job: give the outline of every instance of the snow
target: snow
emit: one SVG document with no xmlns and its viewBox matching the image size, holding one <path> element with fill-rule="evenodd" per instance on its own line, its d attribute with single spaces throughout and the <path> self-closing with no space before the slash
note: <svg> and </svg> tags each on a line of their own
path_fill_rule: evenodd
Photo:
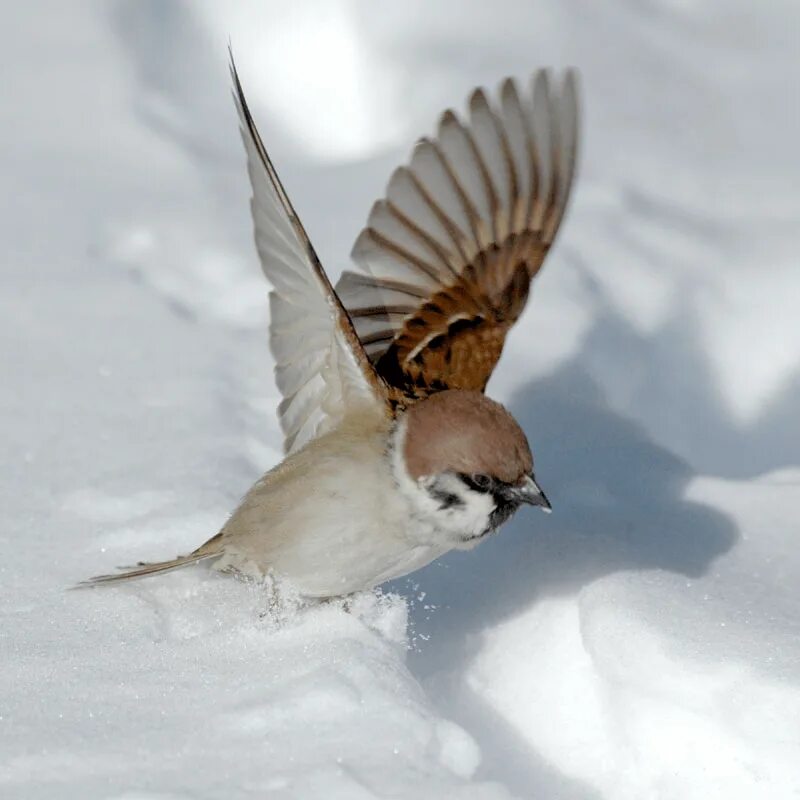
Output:
<svg viewBox="0 0 800 800">
<path fill-rule="evenodd" d="M 136 800 L 220 798 L 558 798 L 562 800 L 747 800 L 800 797 L 800 419 L 800 273 L 797 268 L 800 181 L 796 2 L 682 0 L 383 4 L 328 2 L 297 4 L 144 3 L 131 1 L 20 4 L 5 10 L 0 145 L 6 201 L 0 220 L 3 291 L 0 296 L 2 564 L 0 568 L 0 797 Z M 512 337 L 490 391 L 512 409 L 533 441 L 538 476 L 555 509 L 550 517 L 525 510 L 498 536 L 470 553 L 453 554 L 378 594 L 312 607 L 277 605 L 269 592 L 196 568 L 108 591 L 66 592 L 77 581 L 115 566 L 186 551 L 215 531 L 252 480 L 281 456 L 272 365 L 266 349 L 266 293 L 251 242 L 247 181 L 224 62 L 230 36 L 262 132 L 326 264 L 336 276 L 370 205 L 413 141 L 470 88 L 544 64 L 579 66 L 583 76 L 586 136 L 578 193 L 553 256 L 536 284 L 530 309 Z"/>
</svg>

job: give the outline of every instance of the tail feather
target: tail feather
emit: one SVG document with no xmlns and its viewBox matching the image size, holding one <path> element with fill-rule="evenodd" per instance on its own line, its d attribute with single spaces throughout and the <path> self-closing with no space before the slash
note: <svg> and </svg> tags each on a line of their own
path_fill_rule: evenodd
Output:
<svg viewBox="0 0 800 800">
<path fill-rule="evenodd" d="M 222 551 L 220 546 L 221 534 L 217 535 L 196 550 L 189 554 L 165 561 L 149 563 L 141 562 L 132 568 L 121 568 L 127 570 L 119 573 L 94 576 L 77 584 L 74 588 L 88 588 L 146 577 L 171 571 L 210 558 L 220 555 Z"/>
</svg>

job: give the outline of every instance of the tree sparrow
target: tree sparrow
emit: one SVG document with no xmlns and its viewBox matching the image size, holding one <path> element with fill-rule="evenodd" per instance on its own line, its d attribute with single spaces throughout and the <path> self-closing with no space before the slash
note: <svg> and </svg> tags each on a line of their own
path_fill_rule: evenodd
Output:
<svg viewBox="0 0 800 800">
<path fill-rule="evenodd" d="M 156 574 L 207 559 L 216 559 L 218 567 L 261 576 L 271 571 L 289 579 L 305 597 L 334 597 L 365 589 L 416 570 L 451 549 L 470 549 L 498 528 L 522 503 L 551 508 L 534 478 L 532 454 L 523 430 L 502 406 L 482 394 L 509 331 L 524 308 L 531 281 L 540 268 L 563 218 L 575 170 L 578 129 L 577 81 L 571 71 L 555 85 L 546 70 L 535 73 L 529 92 L 520 92 L 512 79 L 504 80 L 494 105 L 480 88 L 471 93 L 466 123 L 449 110 L 441 117 L 436 138 L 418 141 L 408 166 L 393 172 L 384 199 L 375 204 L 351 254 L 358 271 L 345 272 L 334 290 L 261 142 L 232 59 L 231 70 L 253 195 L 251 203 L 257 249 L 265 275 L 272 284 L 270 338 L 282 400 L 278 412 L 285 438 L 286 458 L 255 483 L 219 533 L 188 555 L 89 580 L 94 585 Z"/>
</svg>

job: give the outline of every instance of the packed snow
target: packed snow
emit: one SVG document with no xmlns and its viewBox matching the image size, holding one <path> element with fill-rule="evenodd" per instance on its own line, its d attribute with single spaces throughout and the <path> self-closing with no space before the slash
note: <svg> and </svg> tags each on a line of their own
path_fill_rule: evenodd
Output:
<svg viewBox="0 0 800 800">
<path fill-rule="evenodd" d="M 71 2 L 42 1 L 5 7 L 0 139 L 2 279 L 0 322 L 3 505 L 0 629 L 0 797 L 122 800 L 439 798 L 565 800 L 787 800 L 800 796 L 800 311 L 799 6 L 792 0 L 682 0 L 426 2 Z M 547 64 L 580 67 L 585 101 L 585 141 L 576 200 L 489 389 L 517 415 L 533 444 L 539 478 L 555 509 L 549 517 L 528 509 L 480 549 L 452 555 L 375 593 L 313 606 L 199 567 L 112 589 L 68 592 L 75 582 L 117 566 L 182 553 L 213 535 L 253 479 L 281 458 L 267 335 L 266 289 L 251 241 L 247 180 L 225 65 L 230 38 L 262 133 L 325 262 L 335 277 L 386 178 L 445 106 L 461 104 L 468 89 Z"/>
</svg>

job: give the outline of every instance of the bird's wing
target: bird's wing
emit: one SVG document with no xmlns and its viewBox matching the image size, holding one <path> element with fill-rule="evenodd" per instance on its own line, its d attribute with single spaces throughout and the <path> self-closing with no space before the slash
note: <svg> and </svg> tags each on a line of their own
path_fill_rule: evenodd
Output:
<svg viewBox="0 0 800 800">
<path fill-rule="evenodd" d="M 274 288 L 270 295 L 270 346 L 276 362 L 276 381 L 283 398 L 279 406 L 279 417 L 285 437 L 284 446 L 287 453 L 293 452 L 340 420 L 346 410 L 361 404 L 388 408 L 385 384 L 377 375 L 356 333 L 351 319 L 332 286 L 307 235 L 284 189 L 260 137 L 248 107 L 232 57 L 231 72 L 253 194 L 251 203 L 256 245 L 264 273 Z"/>
<path fill-rule="evenodd" d="M 344 273 L 336 287 L 367 355 L 392 392 L 412 400 L 446 388 L 483 390 L 502 351 L 505 337 L 526 303 L 531 279 L 537 274 L 562 222 L 575 172 L 578 132 L 577 76 L 571 70 L 556 83 L 545 70 L 533 74 L 529 88 L 522 93 L 512 79 L 504 80 L 493 103 L 481 88 L 470 96 L 468 121 L 462 122 L 452 110 L 442 114 L 436 138 L 418 141 L 409 165 L 393 172 L 384 199 L 376 203 L 352 251 L 358 271 Z"/>
</svg>

